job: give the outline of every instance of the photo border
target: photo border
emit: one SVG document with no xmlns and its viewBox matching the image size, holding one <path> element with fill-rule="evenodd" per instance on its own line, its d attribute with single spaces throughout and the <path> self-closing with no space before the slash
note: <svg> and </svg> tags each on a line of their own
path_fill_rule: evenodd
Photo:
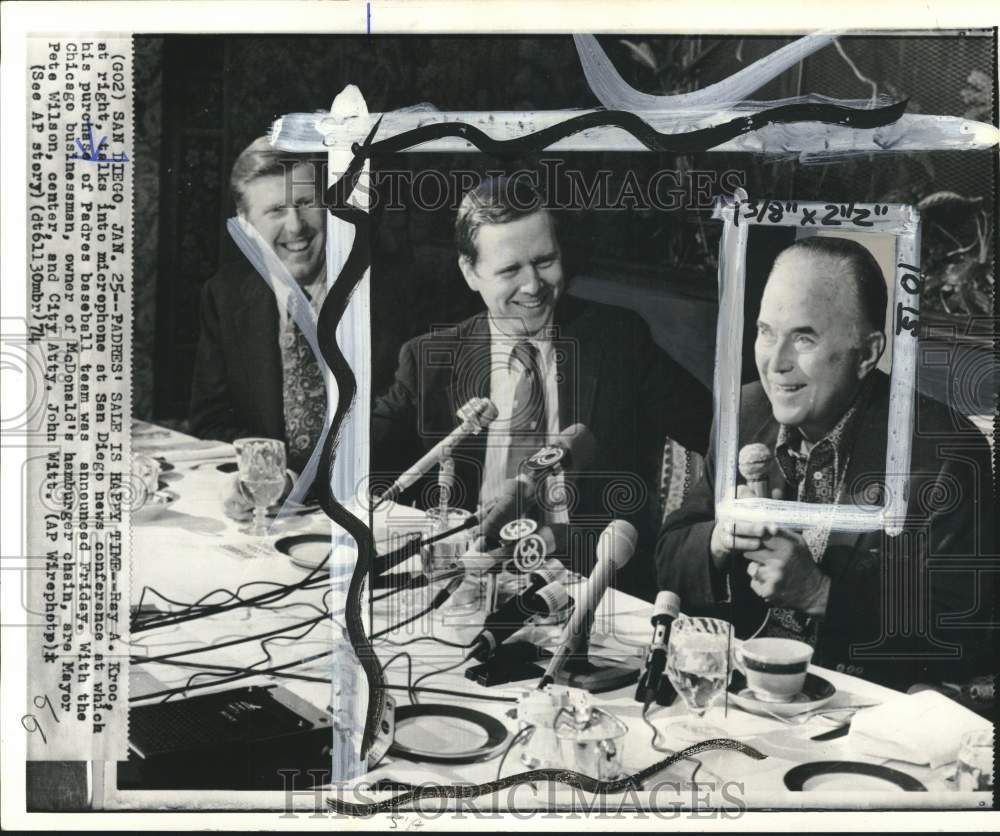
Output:
<svg viewBox="0 0 1000 836">
<path fill-rule="evenodd" d="M 771 523 L 801 528 L 820 525 L 847 531 L 863 532 L 882 528 L 890 537 L 901 533 L 906 512 L 915 403 L 920 277 L 920 215 L 916 207 L 906 204 L 850 204 L 768 199 L 754 200 L 743 193 L 734 201 L 722 199 L 716 205 L 712 218 L 725 224 L 719 250 L 719 284 L 720 298 L 716 345 L 714 420 L 716 453 L 715 488 L 716 519 Z M 817 226 L 815 220 L 832 214 L 855 219 L 846 228 L 861 234 L 890 234 L 896 236 L 894 284 L 891 297 L 893 362 L 890 377 L 889 418 L 883 505 L 821 504 L 763 498 L 736 498 L 746 259 L 749 230 L 753 226 L 825 229 L 844 229 L 844 221 Z M 741 206 L 752 210 L 742 215 Z"/>
</svg>

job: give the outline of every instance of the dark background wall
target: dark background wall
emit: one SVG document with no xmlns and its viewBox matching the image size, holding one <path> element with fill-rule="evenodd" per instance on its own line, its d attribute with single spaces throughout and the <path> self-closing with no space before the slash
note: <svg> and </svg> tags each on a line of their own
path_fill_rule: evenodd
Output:
<svg viewBox="0 0 1000 836">
<path fill-rule="evenodd" d="M 595 107 L 570 37 L 275 37 L 167 36 L 136 38 L 136 280 L 135 413 L 140 417 L 183 424 L 198 328 L 198 299 L 201 286 L 226 260 L 241 258 L 225 234 L 225 219 L 235 213 L 228 194 L 228 173 L 238 152 L 283 113 L 324 109 L 347 83 L 358 84 L 372 113 L 428 102 L 442 110 L 530 110 Z M 636 209 L 562 213 L 562 235 L 578 293 L 638 307 L 650 318 L 655 337 L 704 379 L 711 376 L 718 228 L 707 212 Z M 834 97 L 866 98 L 876 91 L 909 99 L 909 110 L 993 120 L 992 77 L 981 90 L 969 73 L 993 66 L 992 37 L 844 37 L 844 57 L 830 45 L 754 94 L 763 101 L 812 91 Z M 749 192 L 807 199 L 911 202 L 943 188 L 992 202 L 994 171 L 991 153 L 864 156 L 832 165 L 803 166 L 794 160 L 764 161 L 744 155 L 701 154 L 684 157 L 595 153 L 564 158 L 584 171 L 609 170 L 612 190 L 630 168 L 647 174 L 658 169 L 742 171 Z M 389 382 L 400 342 L 437 322 L 451 321 L 477 309 L 477 301 L 459 278 L 451 238 L 452 209 L 437 212 L 401 211 L 381 216 L 373 254 L 373 387 L 377 393 Z M 651 93 L 684 92 L 718 81 L 789 41 L 775 38 L 632 37 L 600 39 L 628 82 Z M 498 168 L 496 162 L 474 154 L 450 157 L 413 153 L 391 161 L 392 168 Z M 507 161 L 507 166 L 538 165 L 539 160 Z M 969 228 L 953 230 L 965 244 Z"/>
</svg>

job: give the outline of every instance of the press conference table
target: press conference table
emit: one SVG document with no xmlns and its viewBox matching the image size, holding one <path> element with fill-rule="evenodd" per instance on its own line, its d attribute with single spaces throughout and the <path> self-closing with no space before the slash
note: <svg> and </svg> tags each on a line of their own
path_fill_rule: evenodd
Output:
<svg viewBox="0 0 1000 836">
<path fill-rule="evenodd" d="M 134 421 L 133 452 L 161 456 L 174 466 L 160 477 L 177 499 L 161 514 L 133 526 L 132 606 L 137 605 L 145 587 L 144 613 L 177 611 L 178 603 L 194 603 L 213 590 L 231 590 L 254 581 L 293 584 L 309 574 L 274 547 L 283 538 L 303 534 L 328 535 L 331 523 L 320 511 L 298 515 L 259 539 L 238 532 L 240 525 L 224 515 L 221 502 L 228 483 L 235 458 L 232 452 L 163 428 Z M 725 750 L 701 753 L 698 782 L 738 782 L 740 799 L 752 808 L 978 808 L 989 795 L 953 791 L 944 770 L 870 757 L 852 750 L 848 736 L 822 742 L 810 738 L 835 726 L 820 718 L 798 725 L 742 711 L 731 703 L 711 709 L 704 720 L 768 756 L 763 761 Z M 329 652 L 342 613 L 309 629 L 297 626 L 316 615 L 329 586 L 299 590 L 270 609 L 240 609 L 132 635 L 134 655 L 157 655 L 287 628 L 288 637 L 268 642 L 269 666 Z M 593 651 L 641 666 L 650 633 L 651 604 L 609 589 L 596 616 L 592 638 Z M 361 795 L 340 794 L 346 800 L 381 800 L 395 793 L 377 791 L 381 781 L 408 784 L 479 784 L 496 779 L 499 758 L 463 765 L 415 763 L 390 756 L 355 782 L 365 790 Z M 862 776 L 842 776 L 818 790 L 788 792 L 783 777 L 797 763 L 846 760 L 885 765 L 919 779 L 928 793 L 889 792 Z M 465 678 L 463 665 L 424 680 L 420 685 L 459 692 L 462 696 L 420 692 L 420 702 L 465 705 L 502 720 L 512 732 L 517 724 L 506 715 L 514 703 L 474 699 L 476 695 L 515 698 L 534 681 L 484 688 Z M 667 757 L 654 748 L 631 687 L 593 697 L 593 701 L 625 723 L 623 765 L 630 774 Z M 425 635 L 465 644 L 477 634 L 482 618 L 456 615 L 447 606 L 384 637 L 397 644 Z M 214 681 L 219 672 L 151 662 L 132 666 L 132 696 Z M 430 640 L 399 647 L 378 639 L 373 643 L 383 665 L 403 650 L 411 655 L 414 678 L 455 665 L 465 652 Z M 828 707 L 884 702 L 899 693 L 847 674 L 813 666 L 810 671 L 828 680 L 838 691 Z M 373 630 L 378 631 L 425 607 L 436 586 L 391 595 L 372 605 Z M 320 709 L 331 704 L 331 685 L 282 677 L 255 677 L 189 692 L 193 694 L 273 681 Z M 470 727 L 461 721 L 438 720 L 426 729 L 415 723 L 403 733 L 417 745 L 467 748 Z M 238 667 L 266 666 L 259 640 L 182 657 L 191 663 Z M 524 784 L 502 795 L 503 801 L 528 809 L 544 809 L 572 799 L 566 788 Z M 360 686 L 361 669 L 350 655 L 326 655 L 287 670 L 302 675 L 327 679 L 332 669 L 354 671 L 355 682 L 338 681 L 333 688 Z M 135 808 L 149 803 L 182 805 L 192 792 L 141 791 L 125 792 L 104 791 L 108 808 Z M 686 716 L 681 699 L 649 714 L 661 734 L 659 743 L 675 751 L 687 744 L 671 738 L 670 723 Z M 667 782 L 683 787 L 672 799 L 690 807 L 692 762 L 680 761 L 646 783 Z M 229 792 L 204 792 L 202 802 L 210 807 L 259 807 L 260 795 Z M 399 657 L 385 670 L 388 684 L 407 686 L 407 660 Z M 514 747 L 503 764 L 504 777 L 527 770 L 519 760 L 520 747 Z M 559 627 L 535 627 L 532 639 L 552 641 Z M 400 706 L 408 703 L 405 688 L 389 691 Z M 670 805 L 671 792 L 658 792 L 657 803 Z M 582 579 L 574 578 L 566 583 L 570 596 Z M 244 596 L 273 587 L 245 587 Z M 330 582 L 346 589 L 347 577 Z M 282 793 L 274 793 L 274 805 L 281 807 Z M 224 601 L 225 592 L 210 601 Z"/>
</svg>

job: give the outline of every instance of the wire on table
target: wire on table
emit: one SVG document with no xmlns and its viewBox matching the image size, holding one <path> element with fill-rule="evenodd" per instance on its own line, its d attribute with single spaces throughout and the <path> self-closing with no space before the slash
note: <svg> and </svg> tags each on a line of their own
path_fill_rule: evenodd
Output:
<svg viewBox="0 0 1000 836">
<path fill-rule="evenodd" d="M 428 678 L 446 673 L 451 671 L 466 663 L 467 659 L 463 658 L 454 664 L 445 668 L 428 672 L 417 678 L 413 683 L 413 690 L 416 691 L 416 687 L 421 682 Z M 418 704 L 419 701 L 415 699 L 415 692 L 412 696 L 414 704 Z"/>
<path fill-rule="evenodd" d="M 647 701 L 644 706 L 641 714 L 643 722 L 651 729 L 653 733 L 651 741 L 651 746 L 655 751 L 666 754 L 671 755 L 675 754 L 675 751 L 659 744 L 658 745 L 659 731 L 653 724 L 648 716 L 648 712 L 651 705 L 652 701 Z M 700 759 L 690 756 L 684 759 L 693 762 L 696 766 L 688 780 L 693 784 L 699 771 L 703 769 L 703 763 Z M 717 778 L 719 777 L 705 769 L 705 771 Z"/>
<path fill-rule="evenodd" d="M 414 686 L 413 679 L 413 660 L 411 655 L 407 652 L 403 651 L 396 655 L 380 666 L 384 675 L 388 667 L 397 659 L 405 657 L 407 661 L 407 689 L 409 698 L 412 704 L 418 704 L 413 691 Z"/>
<path fill-rule="evenodd" d="M 503 766 L 510 752 L 523 736 L 526 741 L 537 728 L 533 725 L 528 725 L 519 730 L 512 738 L 501 756 L 497 769 L 496 780 L 500 780 Z"/>
<path fill-rule="evenodd" d="M 462 692 L 425 686 L 421 687 L 415 686 L 411 688 L 415 692 L 431 693 L 454 696 L 464 699 L 473 699 L 485 701 L 489 701 L 509 703 L 517 703 L 519 698 L 513 697 L 505 697 L 494 695 L 477 693 L 473 691 L 467 692 Z M 393 684 L 386 684 L 385 688 L 389 690 L 406 690 L 408 693 L 411 689 L 409 685 L 405 686 Z"/>
<path fill-rule="evenodd" d="M 454 642 L 442 639 L 432 636 L 421 636 L 401 642 L 395 642 L 387 638 L 379 638 L 376 640 L 397 647 L 404 647 L 420 641 L 433 641 L 446 646 L 461 649 L 468 649 L 472 647 L 475 642 L 463 643 Z"/>
</svg>

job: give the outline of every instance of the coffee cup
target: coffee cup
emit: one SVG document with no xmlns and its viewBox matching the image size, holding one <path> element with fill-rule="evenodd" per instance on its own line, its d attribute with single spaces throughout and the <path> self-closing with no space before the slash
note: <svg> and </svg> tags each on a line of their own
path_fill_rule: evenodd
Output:
<svg viewBox="0 0 1000 836">
<path fill-rule="evenodd" d="M 766 702 L 790 702 L 802 691 L 813 650 L 811 646 L 803 642 L 791 639 L 767 637 L 744 641 L 735 651 L 736 665 L 745 676 L 748 686 L 757 698 Z"/>
</svg>

